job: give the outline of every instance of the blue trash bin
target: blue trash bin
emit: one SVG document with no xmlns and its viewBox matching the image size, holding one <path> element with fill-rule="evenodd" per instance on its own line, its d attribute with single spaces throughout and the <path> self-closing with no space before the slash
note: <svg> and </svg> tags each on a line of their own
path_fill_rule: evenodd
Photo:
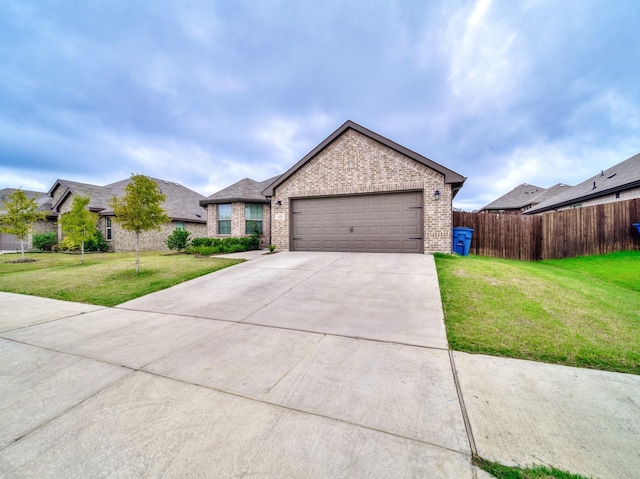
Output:
<svg viewBox="0 0 640 479">
<path fill-rule="evenodd" d="M 473 232 L 474 231 L 472 228 L 460 227 L 453 228 L 452 247 L 452 251 L 457 254 L 463 256 L 468 256 L 470 249 Z"/>
<path fill-rule="evenodd" d="M 639 234 L 640 232 L 640 223 L 634 223 L 632 224 L 638 231 Z"/>
</svg>

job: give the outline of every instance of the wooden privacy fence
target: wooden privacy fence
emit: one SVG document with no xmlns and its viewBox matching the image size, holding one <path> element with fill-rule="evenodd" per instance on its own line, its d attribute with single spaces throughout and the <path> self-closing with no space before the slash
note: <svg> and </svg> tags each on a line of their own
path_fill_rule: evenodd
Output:
<svg viewBox="0 0 640 479">
<path fill-rule="evenodd" d="M 474 228 L 470 252 L 476 255 L 525 260 L 556 259 L 585 255 L 601 254 L 623 250 L 640 249 L 640 234 L 631 224 L 640 222 L 640 199 L 609 203 L 537 215 L 519 215 L 484 213 L 453 212 L 453 225 Z"/>
</svg>

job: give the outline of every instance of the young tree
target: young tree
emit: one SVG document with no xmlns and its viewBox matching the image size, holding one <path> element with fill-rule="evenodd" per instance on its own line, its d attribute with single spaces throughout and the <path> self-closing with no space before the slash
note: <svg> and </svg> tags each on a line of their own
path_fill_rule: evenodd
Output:
<svg viewBox="0 0 640 479">
<path fill-rule="evenodd" d="M 71 210 L 63 214 L 59 219 L 63 234 L 76 245 L 81 245 L 81 263 L 84 264 L 84 260 L 85 242 L 95 237 L 98 218 L 97 214 L 86 209 L 90 201 L 90 197 L 75 196 L 72 203 Z"/>
<path fill-rule="evenodd" d="M 5 213 L 0 216 L 0 232 L 11 234 L 15 235 L 20 241 L 21 247 L 22 259 L 24 262 L 24 242 L 36 221 L 46 217 L 46 212 L 42 211 L 38 211 L 38 205 L 36 201 L 37 195 L 30 199 L 24 191 L 19 189 L 8 196 L 4 204 Z"/>
<path fill-rule="evenodd" d="M 125 187 L 126 194 L 121 198 L 113 197 L 110 204 L 115 214 L 115 219 L 126 231 L 136 232 L 136 273 L 139 273 L 139 239 L 140 233 L 153 229 L 160 230 L 160 225 L 169 221 L 169 217 L 161 206 L 167 197 L 160 190 L 157 184 L 147 176 L 136 174 L 131 175 L 132 182 Z"/>
</svg>

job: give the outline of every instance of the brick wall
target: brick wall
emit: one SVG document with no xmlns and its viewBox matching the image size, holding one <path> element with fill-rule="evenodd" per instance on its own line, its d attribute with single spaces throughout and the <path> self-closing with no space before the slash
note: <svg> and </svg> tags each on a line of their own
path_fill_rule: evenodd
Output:
<svg viewBox="0 0 640 479">
<path fill-rule="evenodd" d="M 164 242 L 169 235 L 176 229 L 176 222 L 161 224 L 160 231 L 154 230 L 144 232 L 140 234 L 140 250 L 155 251 L 170 251 Z M 136 237 L 135 233 L 126 231 L 112 217 L 112 239 L 106 241 L 111 251 L 134 251 L 135 247 Z M 192 234 L 188 238 L 203 237 L 207 235 L 207 224 L 199 223 L 184 222 L 184 228 Z M 101 217 L 98 224 L 98 227 L 106 239 L 106 217 Z"/>
<path fill-rule="evenodd" d="M 239 237 L 250 236 L 245 233 L 246 229 L 245 203 L 241 202 L 231 203 L 231 235 L 218 235 L 217 204 L 209 204 L 207 208 L 207 236 L 216 238 L 233 237 Z M 263 234 L 260 239 L 260 248 L 266 248 L 270 243 L 270 213 L 271 207 L 267 204 L 263 204 Z"/>
<path fill-rule="evenodd" d="M 315 157 L 310 160 L 275 190 L 271 205 L 273 213 L 272 217 L 271 242 L 281 249 L 289 249 L 289 207 L 290 199 L 304 197 L 401 191 L 406 190 L 422 190 L 424 195 L 424 253 L 451 252 L 451 238 L 452 198 L 451 185 L 445 184 L 443 175 L 353 130 L 349 129 Z M 440 193 L 440 199 L 436 201 L 433 194 L 437 189 Z M 276 205 L 277 200 L 281 201 L 281 205 Z"/>
</svg>

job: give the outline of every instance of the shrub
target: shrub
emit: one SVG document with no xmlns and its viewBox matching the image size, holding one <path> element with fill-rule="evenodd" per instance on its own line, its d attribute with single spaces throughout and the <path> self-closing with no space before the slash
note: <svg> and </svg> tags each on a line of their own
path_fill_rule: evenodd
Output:
<svg viewBox="0 0 640 479">
<path fill-rule="evenodd" d="M 34 248 L 43 251 L 51 251 L 53 247 L 57 242 L 57 234 L 54 232 L 50 232 L 46 233 L 38 234 L 33 234 L 32 239 L 32 244 Z"/>
<path fill-rule="evenodd" d="M 65 238 L 64 237 L 58 244 L 55 248 L 58 251 L 78 251 L 80 248 L 80 246 L 74 243 L 70 238 L 66 237 Z"/>
<path fill-rule="evenodd" d="M 100 230 L 96 230 L 94 237 L 86 241 L 85 242 L 85 251 L 92 251 L 105 252 L 109 250 L 109 246 Z"/>
<path fill-rule="evenodd" d="M 202 255 L 207 255 L 223 253 L 230 253 L 258 249 L 259 245 L 259 234 L 254 234 L 248 237 L 209 238 L 195 238 L 191 241 L 191 245 L 187 249 L 188 252 L 201 254 Z"/>
<path fill-rule="evenodd" d="M 165 242 L 169 249 L 174 250 L 178 252 L 187 248 L 189 242 L 188 238 L 191 233 L 181 228 L 177 228 L 169 235 Z"/>
</svg>

